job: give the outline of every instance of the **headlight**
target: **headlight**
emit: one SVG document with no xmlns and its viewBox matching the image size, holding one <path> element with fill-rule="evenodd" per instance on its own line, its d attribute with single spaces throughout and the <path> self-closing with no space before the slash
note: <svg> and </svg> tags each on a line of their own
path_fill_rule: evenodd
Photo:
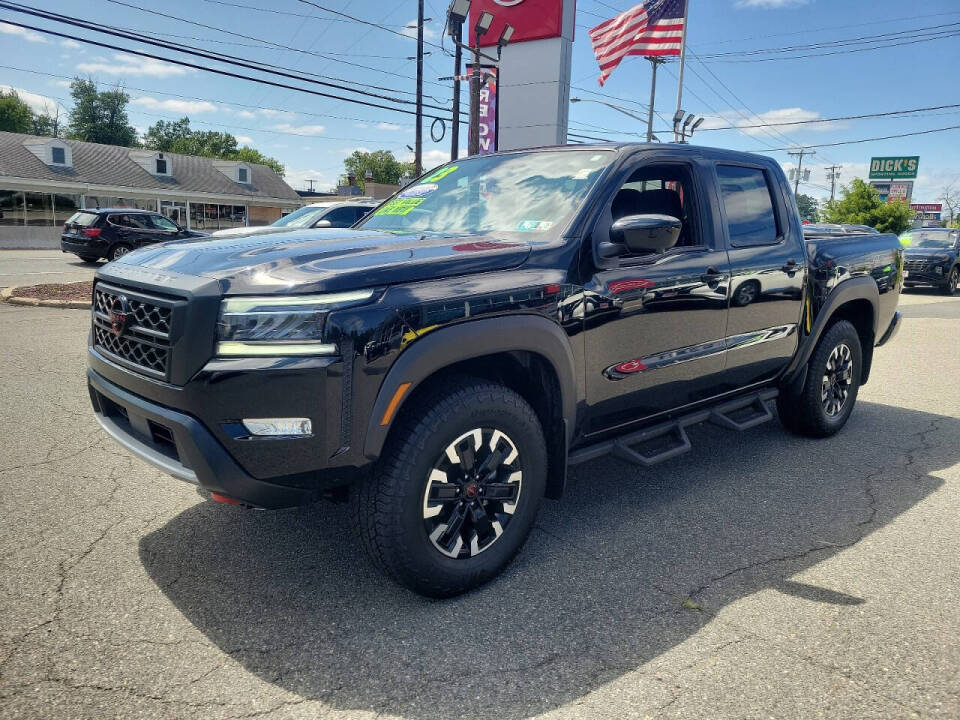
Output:
<svg viewBox="0 0 960 720">
<path fill-rule="evenodd" d="M 326 317 L 330 311 L 365 303 L 375 295 L 373 289 L 323 295 L 242 297 L 227 298 L 222 302 L 218 327 L 217 356 L 245 356 L 334 355 L 339 351 L 336 345 L 324 342 L 323 334 Z"/>
</svg>

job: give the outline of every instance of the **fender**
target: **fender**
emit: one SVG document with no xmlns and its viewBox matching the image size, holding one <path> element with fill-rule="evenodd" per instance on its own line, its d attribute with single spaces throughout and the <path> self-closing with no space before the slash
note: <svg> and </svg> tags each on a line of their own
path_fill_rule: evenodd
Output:
<svg viewBox="0 0 960 720">
<path fill-rule="evenodd" d="M 874 338 L 877 338 L 879 318 L 879 292 L 875 280 L 871 277 L 857 277 L 843 281 L 834 288 L 817 314 L 809 334 L 799 346 L 796 354 L 784 374 L 784 382 L 788 385 L 795 385 L 798 381 L 801 386 L 807 364 L 817 343 L 837 309 L 851 301 L 864 299 L 869 301 L 873 309 L 873 324 Z M 871 352 L 873 348 L 863 348 L 864 356 Z"/>
<path fill-rule="evenodd" d="M 394 412 L 391 420 L 395 418 L 403 403 L 422 382 L 435 372 L 458 362 L 502 352 L 523 351 L 535 353 L 545 358 L 556 372 L 561 390 L 561 404 L 568 444 L 575 426 L 577 393 L 574 371 L 574 359 L 566 333 L 555 323 L 539 315 L 526 314 L 473 320 L 434 331 L 418 339 L 402 352 L 390 369 L 381 386 L 369 420 L 364 441 L 364 455 L 373 461 L 378 458 L 392 423 L 382 426 L 380 422 L 399 385 L 410 382 L 411 386 Z"/>
</svg>

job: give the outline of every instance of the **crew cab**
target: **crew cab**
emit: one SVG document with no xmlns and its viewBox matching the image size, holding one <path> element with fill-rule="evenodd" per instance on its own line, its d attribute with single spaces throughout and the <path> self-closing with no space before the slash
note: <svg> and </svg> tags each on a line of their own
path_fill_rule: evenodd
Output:
<svg viewBox="0 0 960 720">
<path fill-rule="evenodd" d="M 828 437 L 843 427 L 870 372 L 875 347 L 886 343 L 898 329 L 904 258 L 897 236 L 871 234 L 804 239 L 793 195 L 778 163 L 763 156 L 682 145 L 613 144 L 516 151 L 460 160 L 431 171 L 392 197 L 351 230 L 309 229 L 276 235 L 172 242 L 141 249 L 98 270 L 94 287 L 88 382 L 96 419 L 121 445 L 175 477 L 198 485 L 220 502 L 275 509 L 349 494 L 365 547 L 392 578 L 421 594 L 442 597 L 467 591 L 498 574 L 522 546 L 544 497 L 561 498 L 570 465 L 589 464 L 605 454 L 645 467 L 692 450 L 686 427 L 704 421 L 738 432 L 779 416 L 789 431 L 812 437 Z"/>
</svg>

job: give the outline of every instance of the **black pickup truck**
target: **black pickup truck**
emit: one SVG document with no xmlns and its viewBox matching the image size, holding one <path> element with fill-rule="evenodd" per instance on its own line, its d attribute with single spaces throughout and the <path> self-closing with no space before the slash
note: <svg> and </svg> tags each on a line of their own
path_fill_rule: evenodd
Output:
<svg viewBox="0 0 960 720">
<path fill-rule="evenodd" d="M 560 498 L 569 467 L 609 454 L 644 467 L 691 450 L 686 428 L 704 420 L 741 431 L 773 418 L 773 403 L 787 429 L 811 437 L 829 436 L 843 427 L 870 372 L 874 350 L 897 331 L 904 266 L 900 241 L 889 234 L 804 239 L 793 196 L 778 163 L 765 157 L 689 146 L 628 144 L 560 147 L 471 158 L 448 164 L 416 180 L 350 230 L 306 230 L 262 237 L 184 240 L 137 250 L 97 271 L 87 380 L 100 425 L 127 448 L 175 477 L 197 484 L 218 501 L 274 509 L 310 502 L 325 495 L 351 498 L 365 547 L 392 578 L 422 594 L 440 597 L 467 591 L 497 574 L 521 548 L 544 497 Z"/>
</svg>

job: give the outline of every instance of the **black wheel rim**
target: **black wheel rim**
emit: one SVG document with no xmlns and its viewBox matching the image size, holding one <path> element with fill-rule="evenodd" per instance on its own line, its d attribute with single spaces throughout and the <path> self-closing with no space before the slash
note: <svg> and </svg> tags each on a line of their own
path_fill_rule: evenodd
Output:
<svg viewBox="0 0 960 720">
<path fill-rule="evenodd" d="M 833 350 L 828 358 L 822 382 L 821 396 L 822 406 L 828 417 L 835 417 L 840 415 L 846 405 L 853 382 L 853 359 L 851 350 L 846 343 L 840 343 Z"/>
<path fill-rule="evenodd" d="M 484 552 L 502 537 L 517 510 L 522 487 L 522 462 L 517 446 L 503 431 L 494 428 L 482 427 L 468 431 L 449 443 L 429 472 L 423 497 L 422 514 L 425 529 L 432 544 L 442 554 L 455 559 L 466 559 Z"/>
</svg>

